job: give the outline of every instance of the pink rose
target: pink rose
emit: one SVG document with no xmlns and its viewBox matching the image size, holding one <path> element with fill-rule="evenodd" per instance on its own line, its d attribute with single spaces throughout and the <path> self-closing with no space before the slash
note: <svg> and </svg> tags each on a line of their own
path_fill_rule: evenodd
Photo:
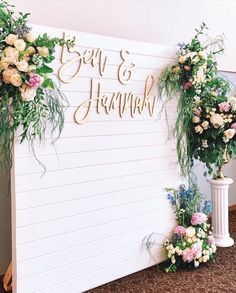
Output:
<svg viewBox="0 0 236 293">
<path fill-rule="evenodd" d="M 232 124 L 231 123 L 231 128 L 235 130 L 236 132 L 236 122 Z"/>
<path fill-rule="evenodd" d="M 191 224 L 194 225 L 200 225 L 207 221 L 207 215 L 206 215 L 203 213 L 194 213 L 192 216 L 191 220 Z"/>
<path fill-rule="evenodd" d="M 33 74 L 29 76 L 31 77 L 30 78 L 27 84 L 28 84 L 29 87 L 36 89 L 41 86 L 42 82 L 43 82 L 43 78 L 39 75 L 37 74 Z"/>
<path fill-rule="evenodd" d="M 201 110 L 197 109 L 195 111 L 194 109 L 194 114 L 199 117 L 201 116 Z"/>
<path fill-rule="evenodd" d="M 186 231 L 186 228 L 182 226 L 176 226 L 174 229 L 174 234 L 180 235 L 184 235 Z"/>
<path fill-rule="evenodd" d="M 230 104 L 226 102 L 223 102 L 218 105 L 219 107 L 220 112 L 228 112 L 230 109 Z"/>
<path fill-rule="evenodd" d="M 183 251 L 182 255 L 183 261 L 186 262 L 191 262 L 194 258 L 193 252 L 191 248 L 187 248 Z"/>
<path fill-rule="evenodd" d="M 192 250 L 194 258 L 198 258 L 201 257 L 202 253 L 202 248 L 200 243 L 195 243 L 194 245 L 193 243 Z"/>
<path fill-rule="evenodd" d="M 183 85 L 184 90 L 187 90 L 192 87 L 192 86 L 191 82 L 187 81 L 189 82 L 185 82 Z"/>
</svg>

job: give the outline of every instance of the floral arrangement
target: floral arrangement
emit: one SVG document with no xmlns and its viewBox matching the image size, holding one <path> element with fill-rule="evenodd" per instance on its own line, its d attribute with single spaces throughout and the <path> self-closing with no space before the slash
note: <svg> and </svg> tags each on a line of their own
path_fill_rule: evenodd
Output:
<svg viewBox="0 0 236 293">
<path fill-rule="evenodd" d="M 168 197 L 174 209 L 178 223 L 173 232 L 173 237 L 171 241 L 167 240 L 165 242 L 165 246 L 169 262 L 166 272 L 175 272 L 181 265 L 182 267 L 195 268 L 202 264 L 215 259 L 216 247 L 212 233 L 211 225 L 207 222 L 209 213 L 211 212 L 211 202 L 202 199 L 201 195 L 196 188 L 188 189 L 183 185 L 181 185 L 178 190 L 172 189 L 168 189 Z"/>
<path fill-rule="evenodd" d="M 188 175 L 193 165 L 194 159 L 198 159 L 206 165 L 208 171 L 203 175 L 212 174 L 216 165 L 215 177 L 223 178 L 222 166 L 236 153 L 236 98 L 233 94 L 233 87 L 227 79 L 217 73 L 217 63 L 215 59 L 216 55 L 223 52 L 223 44 L 222 37 L 218 37 L 213 40 L 209 38 L 202 43 L 199 37 L 205 35 L 206 25 L 203 23 L 190 43 L 181 43 L 177 52 L 177 57 L 175 63 L 166 67 L 161 74 L 158 85 L 158 92 L 160 98 L 166 97 L 165 102 L 175 96 L 179 96 L 178 111 L 178 115 L 173 133 L 177 140 L 177 146 L 178 156 L 182 174 L 184 176 Z"/>
<path fill-rule="evenodd" d="M 59 136 L 64 124 L 64 116 L 63 112 L 64 108 L 67 104 L 66 99 L 60 91 L 50 76 L 53 72 L 52 68 L 48 66 L 54 59 L 55 45 L 73 47 L 73 40 L 64 40 L 57 38 L 51 38 L 46 34 L 38 36 L 34 36 L 27 24 L 28 14 L 19 13 L 17 17 L 11 9 L 13 6 L 8 5 L 5 1 L 1 1 L 0 6 L 0 94 L 0 150 L 6 154 L 5 163 L 10 167 L 11 157 L 10 149 L 14 138 L 15 131 L 21 126 L 20 142 L 22 142 L 26 139 L 32 143 L 36 138 L 40 140 L 44 137 L 46 126 L 51 125 L 52 132 L 57 131 L 57 136 Z"/>
<path fill-rule="evenodd" d="M 171 239 L 166 239 L 166 235 L 161 235 L 158 233 L 153 233 L 147 236 L 143 239 L 143 243 L 149 253 L 152 257 L 151 249 L 160 242 L 159 236 L 162 236 L 167 256 L 167 259 L 165 269 L 166 272 L 175 272 L 180 267 L 191 269 L 196 269 L 199 265 L 210 261 L 214 261 L 216 256 L 216 247 L 213 235 L 212 234 L 212 228 L 208 221 L 208 216 L 212 210 L 212 203 L 204 198 L 198 190 L 196 185 L 193 183 L 191 188 L 186 188 L 185 185 L 180 185 L 178 189 L 169 188 L 165 190 L 168 192 L 167 197 L 171 204 L 176 215 L 176 219 L 178 224 L 173 230 L 172 237 Z"/>
</svg>

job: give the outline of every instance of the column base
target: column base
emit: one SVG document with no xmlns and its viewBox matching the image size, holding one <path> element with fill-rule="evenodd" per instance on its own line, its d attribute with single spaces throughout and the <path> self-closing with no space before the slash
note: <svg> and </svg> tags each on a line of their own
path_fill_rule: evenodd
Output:
<svg viewBox="0 0 236 293">
<path fill-rule="evenodd" d="M 213 234 L 216 246 L 219 247 L 230 247 L 234 245 L 234 241 L 230 236 L 222 237 L 221 237 L 214 235 L 214 232 Z"/>
</svg>

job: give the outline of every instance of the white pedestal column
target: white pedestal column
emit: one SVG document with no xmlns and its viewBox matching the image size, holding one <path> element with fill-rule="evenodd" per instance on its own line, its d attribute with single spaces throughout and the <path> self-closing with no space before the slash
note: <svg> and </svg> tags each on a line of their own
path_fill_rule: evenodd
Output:
<svg viewBox="0 0 236 293">
<path fill-rule="evenodd" d="M 234 240 L 230 237 L 229 230 L 229 226 L 228 203 L 228 193 L 229 185 L 233 183 L 233 181 L 231 178 L 217 179 L 207 179 L 211 186 L 211 193 L 213 205 L 212 217 L 213 235 L 215 239 L 216 245 L 220 247 L 229 247 L 234 244 Z"/>
</svg>

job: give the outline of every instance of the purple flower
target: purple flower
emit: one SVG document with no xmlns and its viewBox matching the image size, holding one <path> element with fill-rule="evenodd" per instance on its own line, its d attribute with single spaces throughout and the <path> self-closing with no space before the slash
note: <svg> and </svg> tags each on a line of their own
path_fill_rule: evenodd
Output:
<svg viewBox="0 0 236 293">
<path fill-rule="evenodd" d="M 230 109 L 230 104 L 227 102 L 223 102 L 218 105 L 219 107 L 220 112 L 228 112 Z"/>
<path fill-rule="evenodd" d="M 207 215 L 203 213 L 194 213 L 192 216 L 191 220 L 191 224 L 194 225 L 200 225 L 207 221 Z"/>
<path fill-rule="evenodd" d="M 180 236 L 184 235 L 186 231 L 186 228 L 182 226 L 176 226 L 174 229 L 174 234 L 176 234 Z"/>
<path fill-rule="evenodd" d="M 194 259 L 194 255 L 192 250 L 191 248 L 187 248 L 183 251 L 182 255 L 183 261 L 186 262 L 190 262 Z"/>
</svg>

